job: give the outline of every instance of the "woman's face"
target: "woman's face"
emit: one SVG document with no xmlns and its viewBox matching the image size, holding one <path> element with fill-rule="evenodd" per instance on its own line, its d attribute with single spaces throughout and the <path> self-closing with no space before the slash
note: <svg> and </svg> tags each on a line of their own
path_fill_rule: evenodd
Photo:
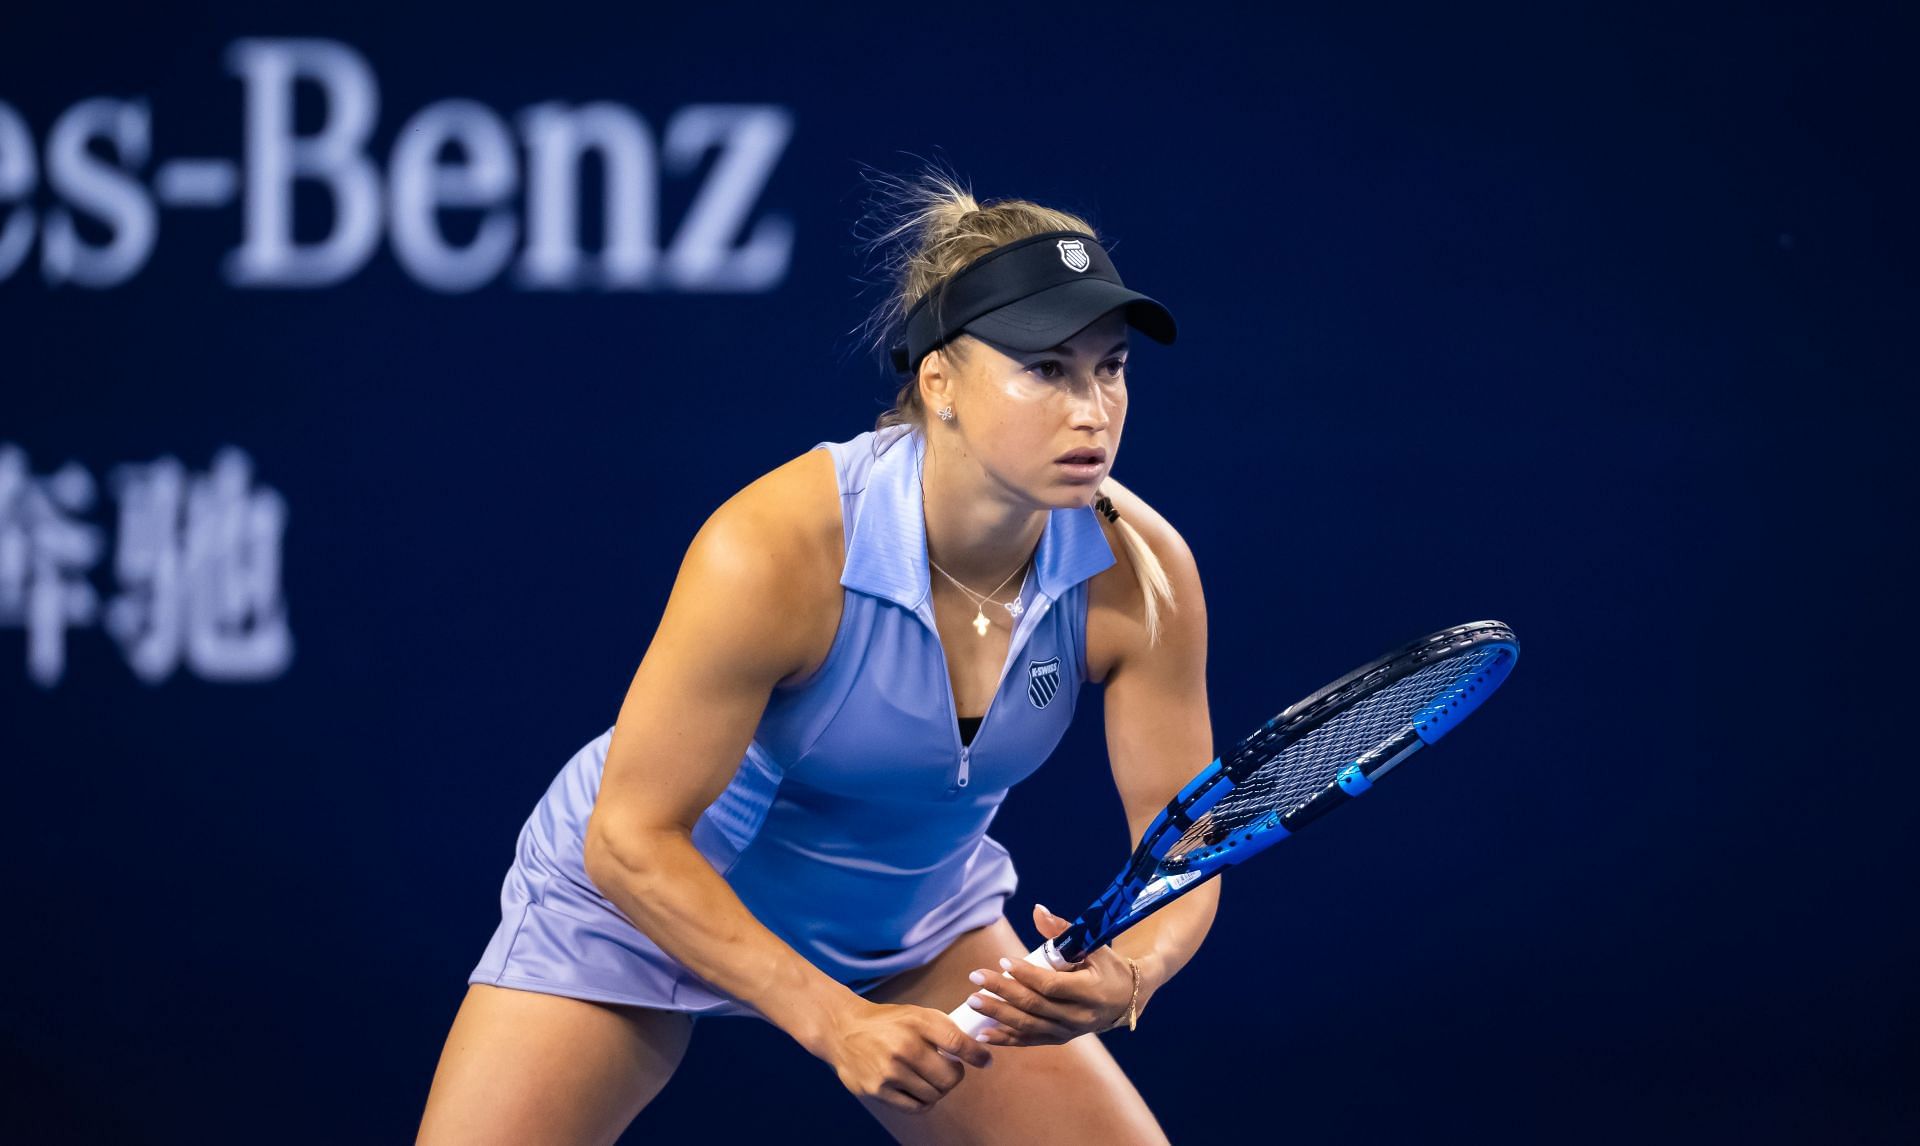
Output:
<svg viewBox="0 0 1920 1146">
<path fill-rule="evenodd" d="M 988 478 L 1012 496 L 1046 508 L 1074 508 L 1089 505 L 1117 455 L 1126 409 L 1127 328 L 1121 310 L 1111 311 L 1054 348 L 1035 352 L 1019 351 L 967 335 L 963 353 L 945 360 L 957 370 L 950 401 L 956 416 L 952 425 L 965 452 L 976 460 Z"/>
</svg>

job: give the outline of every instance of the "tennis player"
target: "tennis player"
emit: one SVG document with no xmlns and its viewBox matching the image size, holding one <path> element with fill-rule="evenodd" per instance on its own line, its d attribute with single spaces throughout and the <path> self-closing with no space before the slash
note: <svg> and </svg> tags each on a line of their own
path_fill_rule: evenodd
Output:
<svg viewBox="0 0 1920 1146">
<path fill-rule="evenodd" d="M 1132 1028 L 1155 993 L 1192 957 L 1212 921 L 1219 883 L 1205 885 L 1067 971 L 1035 967 L 1002 910 L 1016 883 L 1008 853 L 985 833 L 1007 789 L 1045 761 L 1071 720 L 1082 681 L 1103 684 L 1110 765 L 1134 840 L 1212 750 L 1204 673 L 1207 629 L 1192 554 L 1162 516 L 1110 478 L 1127 412 L 1129 332 L 1170 344 L 1176 325 L 1163 305 L 1126 287 L 1085 220 L 1018 199 L 981 204 L 937 170 L 898 184 L 879 243 L 896 291 L 874 322 L 905 381 L 876 431 L 815 448 L 758 479 L 721 506 L 695 537 L 614 725 L 566 764 L 525 825 L 502 891 L 502 922 L 472 975 L 431 1086 L 420 1143 L 611 1143 L 668 1081 L 700 1015 L 762 1016 L 824 1062 L 901 1142 L 1165 1143 L 1147 1105 L 1093 1033 Z M 1001 1024 L 972 1040 L 945 1013 L 968 1001 Z M 1032 923 L 1049 938 L 1069 923 L 1036 904 Z"/>
</svg>

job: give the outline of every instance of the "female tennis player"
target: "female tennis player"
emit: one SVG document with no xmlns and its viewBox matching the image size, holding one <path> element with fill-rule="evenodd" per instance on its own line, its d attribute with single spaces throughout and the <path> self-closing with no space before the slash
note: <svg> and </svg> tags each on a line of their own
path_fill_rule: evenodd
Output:
<svg viewBox="0 0 1920 1146">
<path fill-rule="evenodd" d="M 1043 763 L 1070 722 L 1083 680 L 1104 685 L 1108 756 L 1134 841 L 1212 750 L 1204 674 L 1206 631 L 1201 588 L 1189 549 L 1158 513 L 1110 478 L 1128 405 L 1129 330 L 1170 344 L 1175 322 L 1161 303 L 1126 288 L 1085 220 L 1018 199 L 981 205 L 944 172 L 898 182 L 878 244 L 896 289 L 874 323 L 905 381 L 876 431 L 815 448 L 758 479 L 718 508 L 695 537 L 614 724 L 567 763 L 525 825 L 502 892 L 502 922 L 472 975 L 431 1086 L 420 1143 L 611 1143 L 671 1077 L 700 1015 L 759 1015 L 825 1062 L 893 1136 L 907 1143 L 1167 1141 L 1143 1100 L 1093 1033 L 1133 1026 L 1157 990 L 1191 958 L 1212 921 L 1218 882 L 1197 890 L 1066 971 L 1033 966 L 1003 909 L 1016 881 L 1008 853 L 985 833 L 1008 788 Z M 945 1013 L 966 1001 L 998 1022 L 976 1041 Z M 1050 938 L 1069 922 L 1035 905 L 1033 925 Z"/>
</svg>

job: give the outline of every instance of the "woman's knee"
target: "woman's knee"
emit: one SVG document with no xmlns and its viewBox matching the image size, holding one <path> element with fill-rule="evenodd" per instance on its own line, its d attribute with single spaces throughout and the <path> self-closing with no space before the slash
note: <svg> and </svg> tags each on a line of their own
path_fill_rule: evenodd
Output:
<svg viewBox="0 0 1920 1146">
<path fill-rule="evenodd" d="M 666 1084 L 685 1052 L 694 1022 L 683 1014 L 589 1002 L 561 996 L 474 984 L 457 1012 L 432 1083 L 418 1137 L 418 1143 L 611 1143 Z"/>
<path fill-rule="evenodd" d="M 997 1049 L 993 1068 L 971 1072 L 953 1091 L 924 1113 L 909 1115 L 868 1104 L 867 1110 L 900 1142 L 916 1146 L 990 1146 L 1041 1141 L 1069 1146 L 1166 1146 L 1167 1138 L 1145 1102 L 1097 1037 L 1089 1034 L 1064 1045 Z"/>
</svg>

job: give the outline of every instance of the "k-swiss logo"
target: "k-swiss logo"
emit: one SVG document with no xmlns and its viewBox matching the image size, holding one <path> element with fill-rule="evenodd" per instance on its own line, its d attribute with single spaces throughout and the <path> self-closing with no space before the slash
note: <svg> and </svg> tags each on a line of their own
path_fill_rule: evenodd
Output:
<svg viewBox="0 0 1920 1146">
<path fill-rule="evenodd" d="M 1090 267 L 1090 258 L 1082 240 L 1074 239 L 1061 239 L 1057 243 L 1063 263 L 1075 272 L 1083 272 Z"/>
<path fill-rule="evenodd" d="M 1044 661 L 1029 662 L 1029 684 L 1028 693 L 1030 701 L 1035 708 L 1045 708 L 1057 693 L 1059 686 L 1059 659 L 1055 657 Z"/>
</svg>

